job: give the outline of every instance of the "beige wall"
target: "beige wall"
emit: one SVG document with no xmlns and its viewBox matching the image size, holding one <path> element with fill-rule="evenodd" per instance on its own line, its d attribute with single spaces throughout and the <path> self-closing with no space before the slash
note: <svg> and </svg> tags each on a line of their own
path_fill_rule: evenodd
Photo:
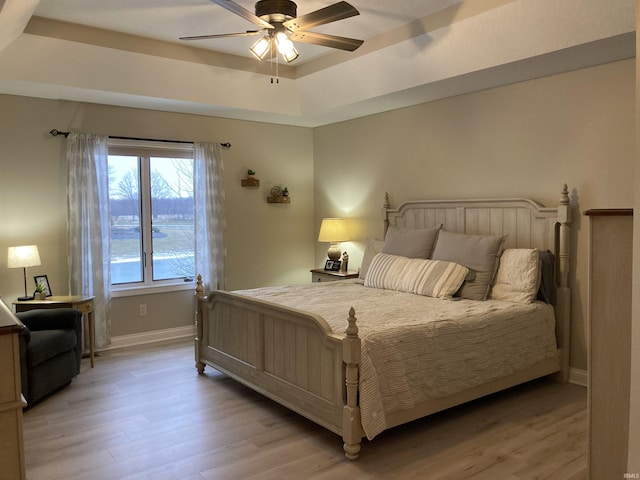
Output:
<svg viewBox="0 0 640 480">
<path fill-rule="evenodd" d="M 0 95 L 0 217 L 3 224 L 0 237 L 0 295 L 9 303 L 23 292 L 22 270 L 6 268 L 7 246 L 34 243 L 39 245 L 42 265 L 28 270 L 30 290 L 35 274 L 47 274 L 54 294 L 66 294 L 68 282 L 66 252 L 66 183 L 65 140 L 61 137 L 54 138 L 47 133 L 51 128 L 127 136 L 182 140 L 229 141 L 234 146 L 224 152 L 228 253 L 228 287 L 234 289 L 278 284 L 307 282 L 314 257 L 312 129 L 242 121 L 22 97 Z M 176 293 L 122 298 L 113 300 L 112 334 L 116 336 L 188 325 L 192 323 L 192 291 Z M 273 184 L 288 185 L 292 200 L 291 205 L 271 205 L 265 200 Z M 239 181 L 246 176 L 247 167 L 256 170 L 261 183 L 260 188 L 242 188 Z M 140 318 L 138 307 L 140 303 L 147 303 L 149 315 Z"/>
<path fill-rule="evenodd" d="M 443 100 L 314 129 L 315 212 L 317 232 L 320 218 L 327 216 L 350 216 L 356 242 L 342 245 L 350 254 L 352 266 L 359 266 L 363 246 L 361 242 L 368 237 L 381 237 L 382 225 L 380 213 L 384 192 L 389 192 L 392 204 L 419 198 L 465 198 L 501 196 L 525 196 L 551 206 L 557 204 L 562 184 L 567 183 L 571 192 L 574 216 L 571 246 L 572 328 L 572 368 L 586 369 L 585 333 L 587 289 L 587 237 L 582 212 L 590 208 L 629 207 L 633 202 L 635 60 L 628 60 Z M 317 245 L 315 263 L 320 264 L 325 255 L 326 245 Z"/>
<path fill-rule="evenodd" d="M 571 188 L 574 211 L 572 274 L 573 304 L 572 367 L 586 369 L 585 325 L 586 319 L 586 226 L 581 213 L 588 208 L 627 207 L 633 203 L 635 61 L 629 60 L 425 104 L 319 128 L 312 129 L 22 97 L 0 96 L 0 213 L 3 220 L 0 253 L 10 245 L 38 242 L 44 265 L 29 270 L 29 275 L 48 274 L 54 293 L 66 293 L 66 169 L 64 159 L 64 139 L 51 137 L 47 132 L 52 128 L 132 136 L 194 140 L 230 141 L 234 148 L 224 152 L 228 239 L 228 287 L 232 289 L 310 281 L 308 268 L 322 265 L 328 245 L 315 242 L 321 217 L 346 216 L 352 219 L 354 242 L 344 244 L 354 268 L 359 266 L 364 238 L 381 236 L 380 206 L 387 190 L 394 205 L 409 199 L 503 196 L 528 196 L 551 206 L 557 202 L 563 182 Z M 188 325 L 191 321 L 191 292 L 123 298 L 114 300 L 113 336 Z M 0 254 L 0 294 L 9 301 L 22 293 L 21 271 L 6 269 L 6 254 Z M 272 184 L 288 185 L 293 199 L 290 205 L 268 205 L 265 199 Z M 240 181 L 248 167 L 255 169 L 263 185 L 258 189 L 240 188 Z M 147 303 L 149 316 L 138 317 L 138 304 Z"/>
</svg>

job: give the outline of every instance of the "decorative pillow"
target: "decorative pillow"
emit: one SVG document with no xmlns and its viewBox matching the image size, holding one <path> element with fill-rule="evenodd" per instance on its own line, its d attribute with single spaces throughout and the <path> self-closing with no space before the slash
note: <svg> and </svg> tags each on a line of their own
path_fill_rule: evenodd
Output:
<svg viewBox="0 0 640 480">
<path fill-rule="evenodd" d="M 380 253 L 385 241 L 379 240 L 368 239 L 366 245 L 359 273 L 359 279 L 364 280 L 371 262 L 376 254 Z"/>
<path fill-rule="evenodd" d="M 505 249 L 501 256 L 499 266 L 495 277 L 495 281 L 490 294 L 490 298 L 497 300 L 502 300 L 519 303 L 530 303 L 534 301 L 538 290 L 539 280 L 539 257 L 537 249 Z"/>
<path fill-rule="evenodd" d="M 553 305 L 556 305 L 556 294 L 555 271 L 555 255 L 549 250 L 544 251 L 539 251 L 540 265 L 540 282 L 537 299 Z"/>
<path fill-rule="evenodd" d="M 460 297 L 475 300 L 486 300 L 492 282 L 495 274 L 503 247 L 505 236 L 470 235 L 454 233 L 442 230 L 439 234 L 431 259 L 453 262 L 466 267 L 471 271 L 460 291 Z"/>
<path fill-rule="evenodd" d="M 421 229 L 400 228 L 393 226 L 389 226 L 381 253 L 383 253 L 411 258 L 421 258 L 426 259 L 431 257 L 432 251 L 441 226 L 431 228 Z"/>
<path fill-rule="evenodd" d="M 405 257 L 381 253 L 374 256 L 365 279 L 364 285 L 368 287 L 388 289 L 443 299 L 451 298 L 460 288 L 468 272 L 467 267 L 450 262 L 422 259 L 412 259 Z"/>
</svg>

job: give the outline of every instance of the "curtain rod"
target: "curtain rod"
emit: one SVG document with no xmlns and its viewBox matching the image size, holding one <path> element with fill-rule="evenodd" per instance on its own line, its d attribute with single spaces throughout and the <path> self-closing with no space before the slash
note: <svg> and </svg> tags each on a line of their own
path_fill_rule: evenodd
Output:
<svg viewBox="0 0 640 480">
<path fill-rule="evenodd" d="M 191 141 L 171 140 L 160 139 L 142 138 L 134 137 L 118 136 L 108 136 L 112 139 L 129 140 L 147 141 L 162 142 L 173 143 L 190 144 L 195 143 Z M 48 132 L 53 136 L 63 135 L 66 139 L 71 132 L 67 131 L 60 131 L 54 128 Z M 224 143 L 220 143 L 221 146 L 228 149 L 231 148 L 231 143 L 228 142 Z"/>
</svg>

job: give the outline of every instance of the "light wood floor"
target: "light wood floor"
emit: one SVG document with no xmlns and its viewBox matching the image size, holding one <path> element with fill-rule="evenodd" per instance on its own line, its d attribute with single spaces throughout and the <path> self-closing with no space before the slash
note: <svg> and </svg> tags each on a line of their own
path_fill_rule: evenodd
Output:
<svg viewBox="0 0 640 480">
<path fill-rule="evenodd" d="M 371 442 L 364 442 L 360 459 L 353 463 L 343 457 L 340 438 L 207 367 L 204 377 L 195 372 L 191 342 L 182 341 L 103 352 L 92 370 L 83 359 L 82 373 L 66 388 L 25 413 L 24 422 L 28 480 L 78 480 L 151 479 L 155 480 L 252 479 L 491 479 L 582 479 L 586 477 L 586 391 L 582 387 L 538 381 L 387 431 Z"/>
</svg>

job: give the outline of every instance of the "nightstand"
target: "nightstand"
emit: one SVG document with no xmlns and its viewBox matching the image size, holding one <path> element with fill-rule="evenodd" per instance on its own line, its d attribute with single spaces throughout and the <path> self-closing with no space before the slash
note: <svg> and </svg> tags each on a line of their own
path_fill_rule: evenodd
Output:
<svg viewBox="0 0 640 480">
<path fill-rule="evenodd" d="M 349 279 L 358 278 L 358 272 L 352 271 L 347 272 L 337 271 L 332 271 L 321 269 L 311 269 L 312 277 L 312 282 L 324 282 L 337 281 Z"/>
</svg>

